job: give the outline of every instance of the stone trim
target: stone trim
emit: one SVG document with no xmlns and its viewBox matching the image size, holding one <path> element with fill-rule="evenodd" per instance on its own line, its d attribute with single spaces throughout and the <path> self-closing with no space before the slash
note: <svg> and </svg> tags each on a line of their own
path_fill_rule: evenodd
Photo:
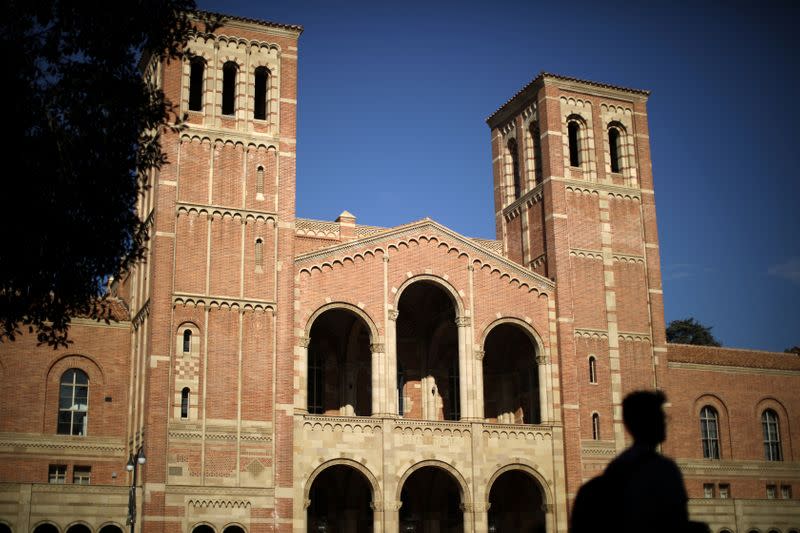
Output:
<svg viewBox="0 0 800 533">
<path fill-rule="evenodd" d="M 185 293 L 176 293 L 173 293 L 173 307 L 179 305 L 201 307 L 208 307 L 213 309 L 220 308 L 236 308 L 247 311 L 265 311 L 269 310 L 274 312 L 276 309 L 276 302 L 264 300 L 246 299 L 240 299 L 222 296 L 216 296 Z"/>
<path fill-rule="evenodd" d="M 45 436 L 38 434 L 2 433 L 0 437 L 0 452 L 20 454 L 65 455 L 91 455 L 105 457 L 120 457 L 125 455 L 126 450 L 123 438 L 98 437 L 85 436 L 81 437 L 64 436 L 60 435 Z"/>
<path fill-rule="evenodd" d="M 753 367 L 724 365 L 719 365 L 696 363 L 692 363 L 673 361 L 668 361 L 667 366 L 669 368 L 688 370 L 705 371 L 729 373 L 759 374 L 789 376 L 794 377 L 800 375 L 800 370 L 789 370 L 773 369 Z"/>
<path fill-rule="evenodd" d="M 184 202 L 176 202 L 176 216 L 183 214 L 188 214 L 195 212 L 198 214 L 203 214 L 210 218 L 214 216 L 218 216 L 223 217 L 227 215 L 233 218 L 239 218 L 246 221 L 255 220 L 265 221 L 270 220 L 276 222 L 277 218 L 277 214 L 273 212 L 265 211 L 248 210 L 230 207 L 217 206 L 206 204 L 196 204 Z"/>
</svg>

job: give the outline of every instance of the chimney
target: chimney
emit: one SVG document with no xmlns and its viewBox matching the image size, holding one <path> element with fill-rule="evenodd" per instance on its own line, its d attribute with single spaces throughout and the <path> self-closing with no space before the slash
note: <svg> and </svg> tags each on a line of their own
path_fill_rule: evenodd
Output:
<svg viewBox="0 0 800 533">
<path fill-rule="evenodd" d="M 352 214 L 345 210 L 339 216 L 336 220 L 339 224 L 339 233 L 340 241 L 350 241 L 356 239 L 355 227 L 356 217 Z"/>
</svg>

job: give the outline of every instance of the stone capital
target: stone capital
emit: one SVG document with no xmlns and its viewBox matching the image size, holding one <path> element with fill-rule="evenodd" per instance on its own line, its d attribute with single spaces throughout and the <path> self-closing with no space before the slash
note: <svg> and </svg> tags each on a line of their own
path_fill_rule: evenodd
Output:
<svg viewBox="0 0 800 533">
<path fill-rule="evenodd" d="M 300 337 L 298 341 L 298 345 L 304 348 L 308 348 L 310 344 L 311 340 L 310 337 Z"/>
<path fill-rule="evenodd" d="M 475 359 L 479 360 L 483 360 L 483 359 L 485 355 L 485 351 L 482 349 L 477 349 L 477 348 L 473 350 L 473 352 Z"/>
<path fill-rule="evenodd" d="M 388 316 L 389 320 L 395 321 L 397 320 L 399 315 L 399 311 L 393 309 L 388 311 Z"/>
<path fill-rule="evenodd" d="M 471 325 L 471 318 L 468 316 L 460 316 L 455 319 L 455 322 L 458 327 L 467 327 Z"/>
<path fill-rule="evenodd" d="M 546 356 L 539 355 L 541 356 L 536 356 L 536 360 L 537 364 L 541 365 L 545 365 L 549 363 L 549 358 Z"/>
<path fill-rule="evenodd" d="M 374 343 L 370 344 L 370 349 L 371 353 L 375 354 L 376 353 L 384 353 L 385 351 L 384 344 L 382 343 Z"/>
</svg>

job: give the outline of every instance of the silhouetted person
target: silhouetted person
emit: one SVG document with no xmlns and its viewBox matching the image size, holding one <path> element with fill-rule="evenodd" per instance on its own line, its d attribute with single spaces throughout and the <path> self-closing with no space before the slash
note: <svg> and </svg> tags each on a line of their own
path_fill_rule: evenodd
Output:
<svg viewBox="0 0 800 533">
<path fill-rule="evenodd" d="M 639 391 L 629 394 L 623 401 L 623 423 L 635 442 L 610 463 L 603 474 L 587 482 L 578 492 L 573 509 L 571 531 L 577 533 L 604 531 L 666 533 L 703 532 L 708 530 L 704 524 L 688 521 L 687 504 L 688 498 L 680 471 L 674 462 L 660 454 L 655 448 L 666 439 L 666 420 L 662 407 L 667 399 L 661 391 Z"/>
</svg>

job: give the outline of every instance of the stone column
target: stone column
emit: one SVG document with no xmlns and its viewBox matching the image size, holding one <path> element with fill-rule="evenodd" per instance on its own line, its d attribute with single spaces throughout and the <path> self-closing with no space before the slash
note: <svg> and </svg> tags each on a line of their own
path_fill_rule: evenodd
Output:
<svg viewBox="0 0 800 533">
<path fill-rule="evenodd" d="M 473 362 L 475 370 L 475 415 L 477 420 L 481 421 L 485 421 L 484 404 L 484 392 L 483 369 L 483 359 L 485 354 L 484 350 L 475 348 L 474 353 Z"/>
<path fill-rule="evenodd" d="M 398 416 L 397 387 L 397 355 L 396 332 L 396 322 L 400 312 L 393 310 L 389 310 L 387 314 L 388 319 L 385 325 L 385 335 L 386 377 L 385 381 L 386 385 L 386 412 L 388 416 Z"/>
<path fill-rule="evenodd" d="M 383 516 L 384 520 L 384 530 L 375 530 L 375 533 L 382 531 L 386 533 L 394 533 L 399 531 L 400 524 L 399 519 L 399 510 L 402 504 L 402 501 L 391 502 L 393 501 L 387 501 L 385 505 Z"/>
<path fill-rule="evenodd" d="M 376 417 L 385 416 L 386 412 L 386 408 L 385 403 L 388 392 L 384 390 L 385 386 L 385 382 L 386 366 L 384 345 L 380 343 L 374 343 L 370 345 L 371 355 L 371 373 L 372 399 L 371 414 Z"/>
<path fill-rule="evenodd" d="M 474 506 L 474 510 L 473 514 L 475 527 L 474 532 L 477 533 L 488 533 L 488 512 L 489 504 L 484 504 L 476 503 Z"/>
<path fill-rule="evenodd" d="M 295 371 L 299 377 L 298 382 L 298 388 L 295 395 L 295 414 L 308 414 L 308 400 L 307 396 L 308 382 L 308 350 L 311 340 L 309 337 L 302 337 L 298 340 L 298 344 L 295 348 L 295 353 L 297 356 L 297 361 Z"/>
<path fill-rule="evenodd" d="M 377 504 L 374 502 L 369 503 L 373 513 L 373 533 L 384 533 L 384 511 L 383 507 L 382 502 Z"/>
<path fill-rule="evenodd" d="M 549 362 L 547 356 L 537 356 L 536 360 L 538 367 L 539 394 L 540 408 L 540 419 L 541 423 L 551 422 L 548 398 L 547 386 L 548 382 L 548 371 Z"/>
<path fill-rule="evenodd" d="M 459 370 L 459 386 L 460 414 L 462 420 L 470 420 L 474 415 L 470 399 L 467 367 L 472 364 L 471 357 L 468 357 L 467 349 L 468 329 L 471 324 L 470 318 L 465 316 L 455 318 L 455 322 L 458 328 L 458 342 L 459 358 L 458 362 Z"/>
<path fill-rule="evenodd" d="M 554 505 L 552 504 L 543 504 L 542 509 L 545 513 L 545 530 L 549 532 L 551 531 L 555 531 L 554 526 L 555 526 Z"/>
</svg>

